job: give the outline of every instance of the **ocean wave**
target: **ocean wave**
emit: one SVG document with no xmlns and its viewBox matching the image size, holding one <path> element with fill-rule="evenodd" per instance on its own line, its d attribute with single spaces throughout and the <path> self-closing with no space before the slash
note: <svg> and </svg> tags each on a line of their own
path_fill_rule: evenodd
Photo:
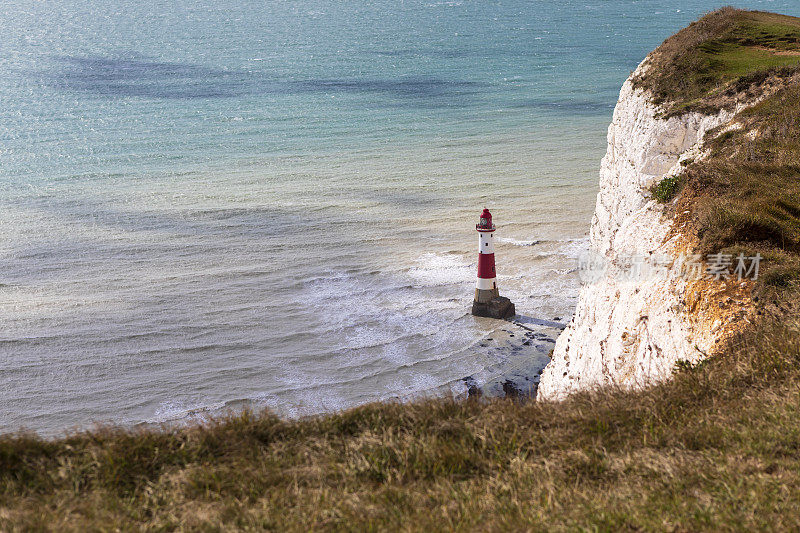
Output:
<svg viewBox="0 0 800 533">
<path fill-rule="evenodd" d="M 210 403 L 192 403 L 175 400 L 163 402 L 155 409 L 153 414 L 143 420 L 136 420 L 135 426 L 142 426 L 163 424 L 168 423 L 187 424 L 195 422 L 207 422 L 216 414 L 220 414 L 224 409 L 227 402 L 223 401 Z"/>
<path fill-rule="evenodd" d="M 538 245 L 544 241 L 538 240 L 520 240 L 508 237 L 499 237 L 497 240 L 498 242 L 511 244 L 517 246 L 521 246 L 525 247 Z"/>
<path fill-rule="evenodd" d="M 411 268 L 405 273 L 415 281 L 415 285 L 422 286 L 452 285 L 472 281 L 472 264 L 462 259 L 461 255 L 447 254 L 425 253 L 416 260 L 417 266 Z"/>
<path fill-rule="evenodd" d="M 564 256 L 572 258 L 577 260 L 578 256 L 589 248 L 590 244 L 590 240 L 588 236 L 584 237 L 564 240 L 559 242 L 563 243 L 560 247 L 557 253 Z"/>
</svg>

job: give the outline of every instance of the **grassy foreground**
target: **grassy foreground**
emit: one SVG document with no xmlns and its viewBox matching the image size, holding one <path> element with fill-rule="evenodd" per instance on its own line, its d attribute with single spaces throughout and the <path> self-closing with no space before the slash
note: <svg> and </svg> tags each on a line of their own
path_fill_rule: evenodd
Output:
<svg viewBox="0 0 800 533">
<path fill-rule="evenodd" d="M 800 236 L 800 86 L 781 74 L 784 84 L 737 118 L 740 127 L 709 140 L 710 157 L 687 165 L 685 175 L 663 187 L 663 202 L 676 202 L 676 212 L 689 214 L 702 251 L 759 251 L 765 258 L 762 280 L 755 287 L 761 319 L 733 339 L 721 355 L 693 368 L 683 367 L 672 380 L 635 393 L 609 389 L 576 395 L 561 403 L 519 403 L 503 400 L 370 405 L 340 414 L 295 421 L 248 413 L 189 428 L 139 431 L 106 428 L 50 441 L 31 435 L 0 436 L 0 531 L 59 530 L 316 530 L 636 530 L 713 531 L 724 530 L 800 530 Z M 733 86 L 757 92 L 774 72 L 756 60 L 748 71 L 726 69 L 706 87 L 695 78 L 682 99 L 663 97 L 664 106 L 708 105 Z M 769 33 L 778 47 L 791 47 L 788 18 L 723 10 L 702 21 L 703 40 L 722 41 L 729 55 L 752 45 L 730 41 L 732 27 L 748 30 L 750 17 L 779 25 Z M 657 60 L 681 65 L 681 49 L 672 50 L 666 42 Z"/>
<path fill-rule="evenodd" d="M 267 414 L 234 416 L 205 426 L 172 431 L 140 432 L 104 429 L 51 442 L 28 436 L 0 436 L 0 531 L 53 530 L 200 530 L 267 529 L 305 531 L 322 528 L 354 530 L 576 530 L 705 530 L 800 529 L 800 331 L 798 321 L 785 321 L 737 338 L 725 356 L 677 374 L 673 381 L 634 393 L 609 390 L 576 396 L 563 403 L 517 403 L 507 400 L 371 405 L 340 414 L 300 421 L 284 421 Z"/>
</svg>

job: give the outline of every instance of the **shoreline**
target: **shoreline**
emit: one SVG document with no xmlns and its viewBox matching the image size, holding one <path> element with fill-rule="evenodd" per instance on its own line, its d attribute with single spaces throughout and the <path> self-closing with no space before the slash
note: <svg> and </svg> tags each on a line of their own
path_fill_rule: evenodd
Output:
<svg viewBox="0 0 800 533">
<path fill-rule="evenodd" d="M 171 431 L 212 424 L 216 421 L 250 412 L 258 416 L 268 413 L 288 422 L 337 415 L 373 404 L 407 404 L 432 400 L 452 400 L 458 402 L 475 399 L 511 398 L 526 402 L 536 398 L 541 375 L 550 358 L 557 337 L 566 325 L 557 321 L 538 319 L 524 315 L 516 315 L 508 320 L 480 318 L 496 325 L 468 350 L 491 362 L 480 371 L 457 378 L 431 389 L 404 395 L 394 391 L 382 398 L 344 408 L 297 414 L 281 413 L 255 399 L 231 399 L 218 404 L 180 409 L 160 420 L 123 420 L 95 421 L 51 431 L 32 430 L 24 427 L 0 433 L 0 437 L 12 437 L 22 435 L 33 435 L 46 441 L 56 441 L 76 435 L 102 430 L 130 432 L 147 431 Z"/>
<path fill-rule="evenodd" d="M 555 321 L 539 319 L 522 315 L 515 315 L 493 333 L 486 336 L 479 342 L 479 347 L 487 349 L 496 362 L 481 372 L 462 378 L 467 387 L 466 398 L 479 397 L 509 397 L 523 399 L 536 399 L 540 376 L 548 363 L 557 338 L 566 325 Z"/>
</svg>

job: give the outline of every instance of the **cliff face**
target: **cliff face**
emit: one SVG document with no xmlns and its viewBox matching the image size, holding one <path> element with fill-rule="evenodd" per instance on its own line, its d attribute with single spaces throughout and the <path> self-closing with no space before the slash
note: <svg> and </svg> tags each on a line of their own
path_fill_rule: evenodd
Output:
<svg viewBox="0 0 800 533">
<path fill-rule="evenodd" d="M 680 218 L 650 197 L 650 188 L 665 177 L 681 173 L 685 161 L 703 158 L 702 145 L 705 132 L 729 122 L 739 109 L 708 115 L 690 113 L 667 119 L 660 118 L 649 94 L 634 88 L 632 80 L 648 66 L 646 59 L 623 86 L 608 131 L 608 148 L 601 165 L 600 188 L 590 234 L 592 254 L 605 266 L 606 272 L 582 286 L 574 318 L 557 340 L 551 362 L 542 374 L 538 394 L 541 399 L 559 399 L 576 390 L 611 384 L 626 388 L 639 386 L 668 377 L 679 360 L 696 362 L 711 352 L 715 344 L 743 315 L 742 307 L 746 305 L 746 282 L 693 281 L 682 277 L 687 263 L 681 261 L 682 254 L 688 254 L 694 239 Z M 722 310 L 718 304 L 721 297 L 729 303 Z"/>
</svg>

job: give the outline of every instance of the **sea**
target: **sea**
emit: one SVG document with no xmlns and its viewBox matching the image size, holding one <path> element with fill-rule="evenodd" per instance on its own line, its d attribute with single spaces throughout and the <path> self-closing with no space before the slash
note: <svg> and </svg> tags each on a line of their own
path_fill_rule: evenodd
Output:
<svg viewBox="0 0 800 533">
<path fill-rule="evenodd" d="M 466 376 L 485 381 L 496 378 L 506 353 L 490 344 L 494 338 L 514 336 L 510 323 L 471 316 L 477 258 L 476 221 L 485 206 L 496 222 L 498 285 L 524 319 L 569 322 L 578 294 L 575 257 L 586 248 L 608 125 L 621 83 L 652 48 L 699 16 L 728 2 L 696 0 L 459 0 L 295 1 L 201 0 L 153 3 L 130 0 L 11 0 L 0 9 L 0 432 L 32 431 L 48 437 L 103 424 L 131 426 L 189 421 L 238 409 L 267 409 L 289 418 L 338 411 L 369 402 L 464 394 Z M 800 15 L 797 1 L 747 0 L 736 5 Z"/>
</svg>

